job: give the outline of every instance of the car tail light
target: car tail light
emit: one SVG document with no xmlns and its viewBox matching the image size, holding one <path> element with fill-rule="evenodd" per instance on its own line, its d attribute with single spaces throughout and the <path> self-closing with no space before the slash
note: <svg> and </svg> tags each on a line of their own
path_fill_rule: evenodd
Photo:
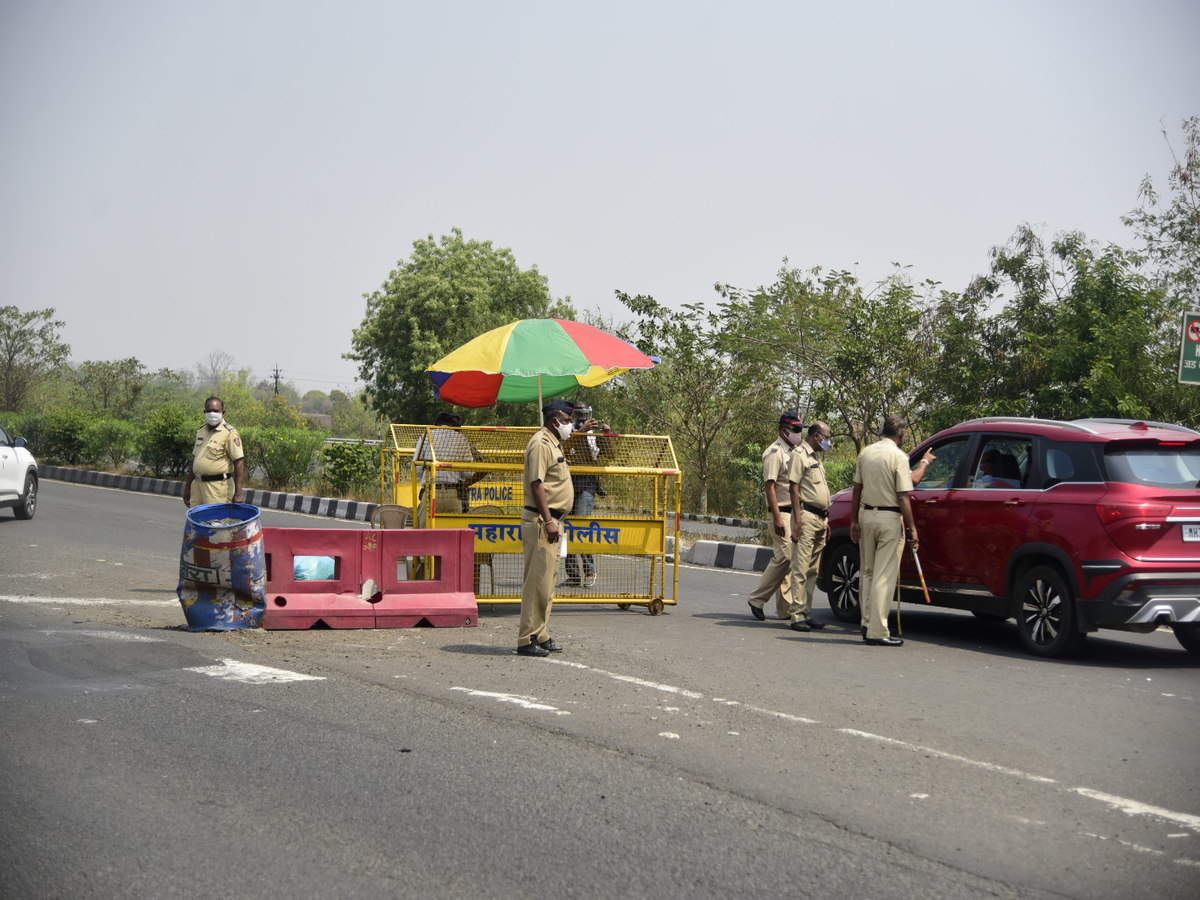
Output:
<svg viewBox="0 0 1200 900">
<path fill-rule="evenodd" d="M 1143 503 L 1145 504 L 1100 504 L 1096 506 L 1096 513 L 1104 525 L 1109 525 L 1123 519 L 1138 518 L 1164 518 L 1169 514 L 1171 507 L 1167 505 Z"/>
</svg>

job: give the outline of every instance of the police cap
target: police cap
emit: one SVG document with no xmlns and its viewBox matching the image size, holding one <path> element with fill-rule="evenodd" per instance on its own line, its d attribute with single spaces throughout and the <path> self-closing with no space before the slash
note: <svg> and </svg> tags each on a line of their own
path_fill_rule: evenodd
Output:
<svg viewBox="0 0 1200 900">
<path fill-rule="evenodd" d="M 556 413 L 561 412 L 572 415 L 574 411 L 574 404 L 562 398 L 557 398 L 549 401 L 542 406 L 542 412 L 543 418 L 550 417 Z"/>
<path fill-rule="evenodd" d="M 795 411 L 785 411 L 780 415 L 779 422 L 780 427 L 787 427 L 797 431 L 798 427 L 803 425 L 803 420 Z"/>
</svg>

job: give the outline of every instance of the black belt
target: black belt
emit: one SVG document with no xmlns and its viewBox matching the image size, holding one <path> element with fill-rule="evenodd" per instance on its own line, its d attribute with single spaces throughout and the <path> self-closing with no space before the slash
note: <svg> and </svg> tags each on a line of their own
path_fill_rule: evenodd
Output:
<svg viewBox="0 0 1200 900">
<path fill-rule="evenodd" d="M 200 481 L 209 482 L 223 481 L 233 477 L 233 473 L 223 473 L 225 474 L 207 475 L 199 475 Z"/>
<path fill-rule="evenodd" d="M 549 509 L 551 516 L 555 519 L 562 519 L 566 512 L 565 510 Z M 536 508 L 528 506 L 522 507 L 527 511 L 531 512 L 540 516 L 540 511 Z"/>
<path fill-rule="evenodd" d="M 792 506 L 788 505 L 789 506 L 778 506 L 777 508 L 780 513 L 792 513 Z"/>
<path fill-rule="evenodd" d="M 868 510 L 889 511 L 898 513 L 902 512 L 900 508 L 896 506 L 873 506 L 868 504 L 864 504 L 863 507 Z"/>
<path fill-rule="evenodd" d="M 829 510 L 826 508 L 822 508 L 810 503 L 805 502 L 801 504 L 803 509 L 822 518 L 827 518 L 829 514 Z"/>
</svg>

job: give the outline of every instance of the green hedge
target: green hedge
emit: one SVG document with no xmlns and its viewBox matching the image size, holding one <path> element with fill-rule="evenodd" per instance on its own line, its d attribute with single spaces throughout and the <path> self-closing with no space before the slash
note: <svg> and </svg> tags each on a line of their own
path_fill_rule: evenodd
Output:
<svg viewBox="0 0 1200 900">
<path fill-rule="evenodd" d="M 324 476 L 336 494 L 345 495 L 355 491 L 366 491 L 378 484 L 380 449 L 377 445 L 354 443 L 335 443 L 323 446 L 322 453 L 324 461 Z"/>
<path fill-rule="evenodd" d="M 314 471 L 318 458 L 318 451 L 325 438 L 325 434 L 299 428 L 250 427 L 240 430 L 246 454 L 248 474 L 261 470 L 265 476 L 270 490 L 289 490 L 301 487 Z"/>
<path fill-rule="evenodd" d="M 143 421 L 137 437 L 135 448 L 142 467 L 157 477 L 183 477 L 190 468 L 195 435 L 199 425 L 194 408 L 177 405 L 159 407 L 151 412 Z"/>
</svg>

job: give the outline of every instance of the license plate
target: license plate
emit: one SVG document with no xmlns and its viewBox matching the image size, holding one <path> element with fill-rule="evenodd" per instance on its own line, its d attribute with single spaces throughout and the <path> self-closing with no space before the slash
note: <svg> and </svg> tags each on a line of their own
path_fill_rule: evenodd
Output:
<svg viewBox="0 0 1200 900">
<path fill-rule="evenodd" d="M 1193 542 L 1200 541 L 1200 524 L 1182 524 L 1182 537 L 1185 542 Z"/>
</svg>

